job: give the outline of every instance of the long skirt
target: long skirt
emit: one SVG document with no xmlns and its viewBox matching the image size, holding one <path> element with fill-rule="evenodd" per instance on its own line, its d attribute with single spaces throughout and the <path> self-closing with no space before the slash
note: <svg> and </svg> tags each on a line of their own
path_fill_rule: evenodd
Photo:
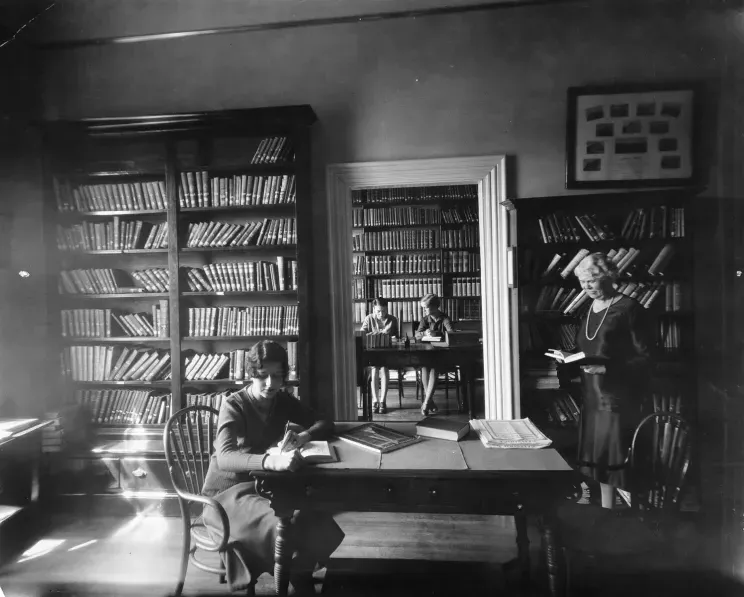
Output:
<svg viewBox="0 0 744 597">
<path fill-rule="evenodd" d="M 273 573 L 277 518 L 267 499 L 257 495 L 253 481 L 238 484 L 212 497 L 224 507 L 230 524 L 230 540 L 236 543 L 235 548 L 225 557 L 226 579 L 231 590 L 243 590 L 264 572 Z M 295 571 L 312 571 L 315 564 L 325 562 L 341 543 L 344 537 L 344 533 L 329 514 L 317 512 L 295 511 L 292 521 L 292 538 L 294 548 L 292 566 Z M 219 517 L 213 508 L 205 507 L 203 517 L 205 525 L 214 539 L 218 539 L 220 526 Z"/>
<path fill-rule="evenodd" d="M 626 485 L 626 462 L 635 424 L 635 417 L 630 416 L 626 413 L 584 409 L 581 414 L 578 457 L 580 470 L 583 474 L 597 482 L 625 489 Z"/>
</svg>

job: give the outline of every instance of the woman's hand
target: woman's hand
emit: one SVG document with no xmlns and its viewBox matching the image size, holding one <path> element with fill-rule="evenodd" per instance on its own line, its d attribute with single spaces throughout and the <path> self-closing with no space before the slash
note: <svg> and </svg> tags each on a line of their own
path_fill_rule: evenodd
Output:
<svg viewBox="0 0 744 597">
<path fill-rule="evenodd" d="M 297 449 L 277 454 L 270 454 L 265 458 L 263 466 L 265 470 L 276 471 L 285 471 L 296 472 L 302 465 L 304 460 Z"/>
<path fill-rule="evenodd" d="M 606 374 L 606 365 L 585 365 L 581 367 L 584 372 L 588 374 L 601 375 Z"/>
<path fill-rule="evenodd" d="M 283 451 L 288 451 L 299 448 L 306 444 L 311 438 L 309 433 L 305 431 L 298 433 L 292 430 L 289 430 L 279 445 Z"/>
</svg>

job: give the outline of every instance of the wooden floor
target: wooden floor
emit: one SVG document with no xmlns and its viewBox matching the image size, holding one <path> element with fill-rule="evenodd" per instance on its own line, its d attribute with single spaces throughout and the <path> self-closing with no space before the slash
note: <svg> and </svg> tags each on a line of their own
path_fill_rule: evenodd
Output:
<svg viewBox="0 0 744 597">
<path fill-rule="evenodd" d="M 500 517 L 367 513 L 342 513 L 336 518 L 347 535 L 327 570 L 318 572 L 316 590 L 323 595 L 365 597 L 449 596 L 490 594 L 531 596 L 543 593 L 538 534 L 532 526 L 530 532 L 534 585 L 520 590 L 518 580 L 503 574 L 501 564 L 515 556 L 515 532 L 511 519 Z M 55 516 L 39 540 L 23 555 L 15 557 L 0 570 L 0 595 L 7 597 L 63 597 L 105 595 L 116 597 L 147 595 L 164 596 L 172 594 L 178 569 L 181 534 L 180 519 L 143 514 L 132 518 Z M 695 565 L 692 550 L 685 561 L 676 556 L 670 568 L 651 567 L 637 561 L 635 569 L 620 566 L 617 560 L 599 576 L 601 589 L 590 583 L 591 590 L 579 591 L 586 567 L 574 567 L 574 595 L 604 595 L 658 597 L 686 595 L 743 595 L 743 587 L 726 582 Z M 190 567 L 183 595 L 228 596 L 227 586 L 218 584 L 216 577 Z M 259 595 L 273 595 L 273 577 L 264 574 L 256 588 Z M 680 538 L 692 546 L 696 538 L 689 536 Z"/>
<path fill-rule="evenodd" d="M 499 565 L 515 554 L 515 535 L 512 520 L 500 517 L 359 513 L 342 513 L 336 517 L 347 538 L 334 556 L 329 572 L 319 571 L 317 590 L 325 595 L 374 595 L 383 592 L 387 595 L 447 595 L 457 586 L 497 591 L 504 587 Z M 174 589 L 179 564 L 181 531 L 179 518 L 144 515 L 128 519 L 108 517 L 72 519 L 68 516 L 55 516 L 47 532 L 23 555 L 16 557 L 0 570 L 0 587 L 5 597 L 39 597 L 52 594 L 60 596 L 85 595 L 169 595 Z M 190 567 L 183 595 L 228 595 L 227 586 L 218 584 L 217 577 Z M 273 577 L 264 574 L 257 587 L 259 595 L 273 595 Z"/>
<path fill-rule="evenodd" d="M 420 410 L 422 405 L 421 400 L 416 398 L 416 390 L 413 381 L 404 381 L 402 401 L 400 398 L 395 374 L 393 371 L 386 398 L 387 414 L 373 414 L 373 421 L 417 421 L 423 418 Z M 458 414 L 458 403 L 456 391 L 452 384 L 446 391 L 443 383 L 439 383 L 434 395 L 434 401 L 439 410 L 438 416 L 450 416 Z M 483 386 L 481 381 L 476 388 L 476 405 L 482 410 L 482 398 Z M 361 417 L 362 411 L 360 407 L 358 412 Z"/>
</svg>

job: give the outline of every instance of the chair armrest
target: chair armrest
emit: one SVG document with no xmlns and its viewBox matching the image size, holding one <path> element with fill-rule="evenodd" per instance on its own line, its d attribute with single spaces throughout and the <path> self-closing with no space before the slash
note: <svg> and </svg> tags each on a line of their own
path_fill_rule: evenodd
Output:
<svg viewBox="0 0 744 597">
<path fill-rule="evenodd" d="M 229 542 L 230 532 L 230 527 L 229 520 L 225 511 L 221 504 L 212 498 L 205 496 L 186 492 L 176 489 L 178 496 L 187 501 L 200 503 L 205 506 L 213 507 L 217 512 L 220 518 L 223 531 L 221 540 L 216 548 L 200 547 L 206 551 L 210 551 L 221 552 L 225 550 Z"/>
</svg>

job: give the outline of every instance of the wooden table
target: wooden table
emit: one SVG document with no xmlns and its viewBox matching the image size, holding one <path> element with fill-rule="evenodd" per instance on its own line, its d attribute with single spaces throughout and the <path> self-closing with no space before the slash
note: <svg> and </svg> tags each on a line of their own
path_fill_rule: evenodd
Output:
<svg viewBox="0 0 744 597">
<path fill-rule="evenodd" d="M 362 371 L 362 420 L 372 420 L 372 409 L 370 387 L 370 367 L 386 367 L 394 369 L 403 369 L 407 367 L 433 367 L 440 371 L 459 367 L 462 378 L 461 388 L 463 395 L 463 404 L 458 405 L 461 411 L 467 409 L 470 419 L 474 418 L 474 391 L 476 374 L 478 363 L 483 357 L 483 349 L 481 343 L 451 347 L 438 347 L 426 342 L 416 342 L 405 348 L 402 344 L 386 348 L 362 348 L 357 360 L 358 364 Z"/>
<path fill-rule="evenodd" d="M 278 518 L 274 575 L 277 595 L 287 596 L 292 551 L 291 516 L 296 508 L 331 512 L 362 511 L 505 515 L 514 516 L 517 527 L 517 562 L 525 577 L 529 570 L 529 542 L 527 536 L 527 516 L 538 516 L 541 522 L 542 546 L 546 557 L 549 589 L 552 596 L 564 595 L 565 589 L 565 568 L 554 516 L 555 509 L 567 496 L 574 494 L 580 479 L 555 450 L 501 450 L 485 448 L 474 433 L 459 442 L 431 439 L 382 455 L 337 439 L 332 442 L 336 447 L 340 462 L 306 467 L 297 473 L 253 471 L 258 493 L 269 500 Z M 385 423 L 384 425 L 414 435 L 414 423 Z M 359 423 L 339 423 L 336 428 L 339 433 Z"/>
</svg>

